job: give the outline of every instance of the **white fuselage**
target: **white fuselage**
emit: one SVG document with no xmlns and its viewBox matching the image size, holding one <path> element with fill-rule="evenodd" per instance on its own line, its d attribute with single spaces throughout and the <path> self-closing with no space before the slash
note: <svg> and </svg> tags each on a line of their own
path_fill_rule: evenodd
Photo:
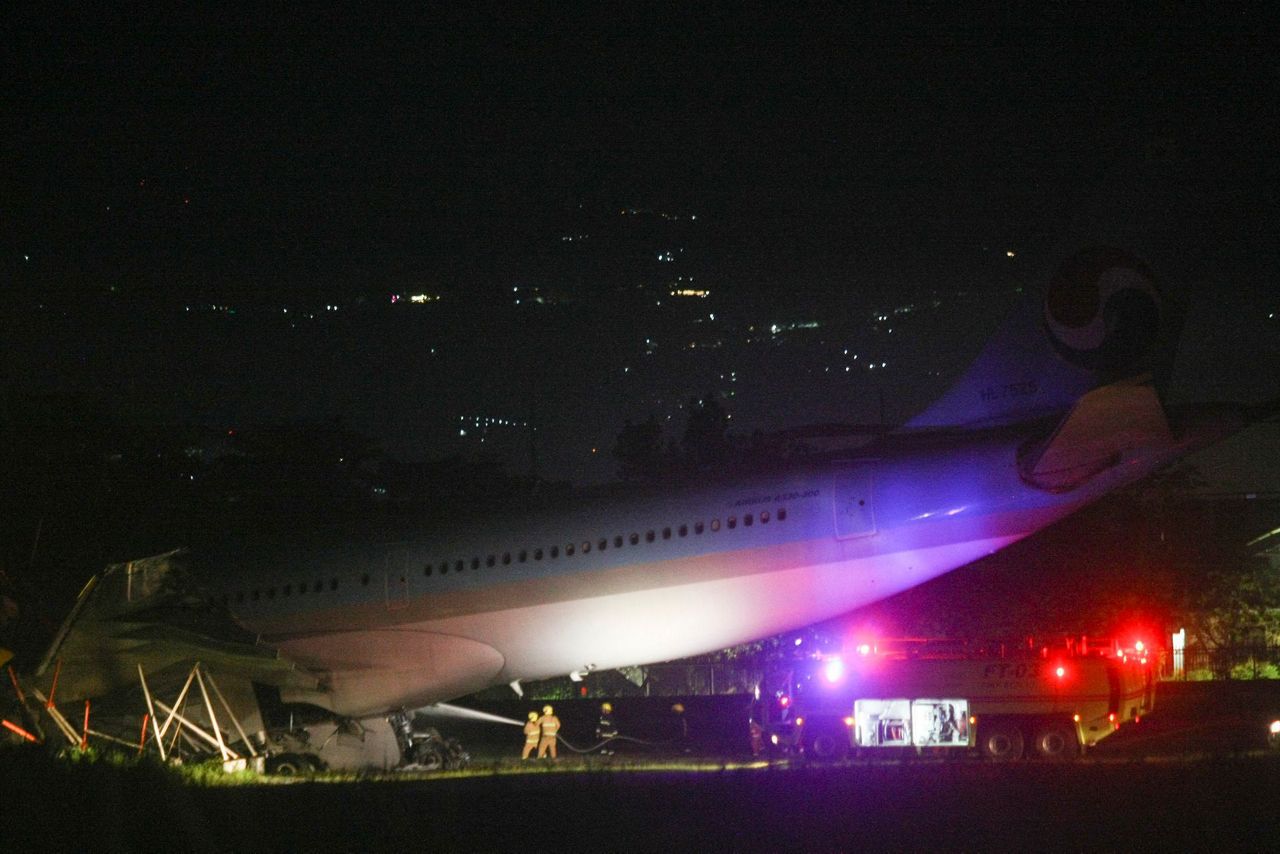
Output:
<svg viewBox="0 0 1280 854">
<path fill-rule="evenodd" d="M 1152 451 L 1135 450 L 1083 486 L 1061 495 L 1030 487 L 1018 476 L 1017 451 L 1029 433 L 1007 428 L 998 431 L 911 439 L 872 449 L 876 455 L 661 496 L 639 498 L 446 532 L 427 532 L 409 541 L 360 549 L 293 553 L 256 564 L 243 557 L 220 572 L 223 593 L 236 619 L 294 660 L 322 674 L 320 691 L 287 693 L 285 700 L 307 701 L 353 717 L 454 698 L 495 684 L 686 657 L 828 619 L 964 565 L 1040 529 L 1120 484 L 1135 480 L 1186 450 L 1182 443 Z"/>
</svg>

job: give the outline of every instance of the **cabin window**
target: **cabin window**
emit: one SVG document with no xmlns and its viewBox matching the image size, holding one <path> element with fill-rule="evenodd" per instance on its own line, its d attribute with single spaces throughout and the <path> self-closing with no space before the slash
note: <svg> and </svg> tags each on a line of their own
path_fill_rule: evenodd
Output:
<svg viewBox="0 0 1280 854">
<path fill-rule="evenodd" d="M 718 532 L 721 526 L 718 518 L 712 520 L 710 524 L 710 530 L 713 532 Z"/>
<path fill-rule="evenodd" d="M 749 527 L 753 526 L 754 519 L 753 514 L 745 514 L 743 518 L 743 522 L 744 526 Z"/>
<path fill-rule="evenodd" d="M 550 555 L 551 559 L 557 559 L 559 555 L 559 546 L 552 546 L 550 550 Z"/>
<path fill-rule="evenodd" d="M 527 562 L 528 554 L 527 550 L 521 550 L 518 554 L 518 562 L 522 563 Z"/>
<path fill-rule="evenodd" d="M 591 552 L 591 543 L 588 541 L 584 541 L 582 544 L 582 552 L 585 554 Z"/>
<path fill-rule="evenodd" d="M 704 524 L 700 521 L 697 523 L 695 523 L 694 528 L 695 535 L 700 535 L 704 533 Z"/>
<path fill-rule="evenodd" d="M 496 563 L 496 555 L 488 555 L 485 562 L 486 566 L 490 568 L 494 567 Z"/>
<path fill-rule="evenodd" d="M 766 510 L 761 512 L 760 517 L 760 522 L 763 524 L 767 524 L 770 520 L 770 512 Z"/>
<path fill-rule="evenodd" d="M 688 534 L 688 526 L 684 524 L 679 526 L 678 533 L 679 537 L 686 537 Z"/>
<path fill-rule="evenodd" d="M 787 517 L 787 512 L 786 508 L 779 508 L 777 512 L 777 517 L 778 521 L 785 521 Z"/>
<path fill-rule="evenodd" d="M 292 593 L 292 584 L 286 584 L 282 589 L 282 596 L 290 596 Z"/>
<path fill-rule="evenodd" d="M 472 570 L 477 570 L 480 565 L 480 559 L 477 557 L 473 557 L 470 562 L 470 566 Z"/>
<path fill-rule="evenodd" d="M 736 516 L 730 516 L 726 521 L 727 527 L 730 531 L 736 529 L 737 525 L 737 520 Z"/>
<path fill-rule="evenodd" d="M 543 550 L 540 548 L 534 550 L 533 556 L 535 561 L 540 561 L 543 557 Z"/>
<path fill-rule="evenodd" d="M 423 571 L 423 576 L 431 576 L 433 572 L 433 566 L 429 563 L 424 566 Z M 444 571 L 442 568 L 442 572 Z"/>
<path fill-rule="evenodd" d="M 566 556 L 573 556 L 575 553 L 575 546 L 572 542 L 566 545 L 565 550 Z"/>
<path fill-rule="evenodd" d="M 629 535 L 629 541 L 632 546 L 637 545 L 639 541 L 639 535 L 634 532 Z"/>
<path fill-rule="evenodd" d="M 361 582 L 362 586 L 367 586 L 370 581 L 370 577 L 367 573 L 362 575 Z"/>
<path fill-rule="evenodd" d="M 464 561 L 460 559 L 457 559 L 454 565 L 454 572 L 462 572 L 464 568 Z"/>
<path fill-rule="evenodd" d="M 664 527 L 662 531 L 662 536 L 665 541 L 671 539 L 672 534 L 672 530 L 668 527 Z"/>
<path fill-rule="evenodd" d="M 623 544 L 623 539 L 622 535 L 616 535 L 614 539 L 614 546 L 620 548 Z"/>
<path fill-rule="evenodd" d="M 502 561 L 503 565 L 509 565 L 511 562 L 511 555 L 509 552 L 503 554 Z"/>
<path fill-rule="evenodd" d="M 601 538 L 598 542 L 597 546 L 598 550 L 602 551 L 608 548 L 608 538 Z"/>
<path fill-rule="evenodd" d="M 656 535 L 653 530 L 647 530 L 645 537 L 647 543 L 652 543 L 655 541 Z"/>
<path fill-rule="evenodd" d="M 332 578 L 330 581 L 330 590 L 335 592 L 338 588 L 339 584 L 338 578 Z"/>
</svg>

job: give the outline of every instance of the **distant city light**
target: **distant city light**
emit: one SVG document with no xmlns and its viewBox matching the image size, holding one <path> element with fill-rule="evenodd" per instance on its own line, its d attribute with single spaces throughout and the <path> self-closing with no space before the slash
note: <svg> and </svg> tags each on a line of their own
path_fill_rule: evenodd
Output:
<svg viewBox="0 0 1280 854">
<path fill-rule="evenodd" d="M 709 289 L 682 288 L 669 291 L 670 296 L 677 297 L 705 298 L 709 297 L 711 293 Z"/>
<path fill-rule="evenodd" d="M 1011 258 L 1015 257 L 1015 253 L 1016 254 L 1014 250 L 1007 250 L 1006 252 L 1006 256 L 1010 258 Z"/>
</svg>

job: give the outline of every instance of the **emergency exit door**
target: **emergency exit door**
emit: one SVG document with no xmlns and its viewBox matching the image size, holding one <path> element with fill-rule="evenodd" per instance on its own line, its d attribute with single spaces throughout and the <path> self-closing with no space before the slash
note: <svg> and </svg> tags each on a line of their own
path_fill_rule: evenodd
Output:
<svg viewBox="0 0 1280 854">
<path fill-rule="evenodd" d="M 832 490 L 835 533 L 839 540 L 873 535 L 876 531 L 874 504 L 874 464 L 869 462 L 850 462 L 835 464 Z"/>
<path fill-rule="evenodd" d="M 409 556 L 406 548 L 394 547 L 386 554 L 385 562 L 386 603 L 388 610 L 399 610 L 407 607 L 409 598 Z"/>
</svg>

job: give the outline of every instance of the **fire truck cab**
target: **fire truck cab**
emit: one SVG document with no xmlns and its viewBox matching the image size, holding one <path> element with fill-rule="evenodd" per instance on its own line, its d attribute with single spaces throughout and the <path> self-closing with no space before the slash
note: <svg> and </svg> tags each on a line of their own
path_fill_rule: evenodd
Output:
<svg viewBox="0 0 1280 854">
<path fill-rule="evenodd" d="M 753 715 L 773 751 L 837 760 L 852 751 L 873 755 L 889 752 L 955 751 L 976 753 L 993 760 L 1009 761 L 1032 757 L 1049 760 L 1071 759 L 1130 722 L 1136 722 L 1153 707 L 1154 669 L 1146 657 L 1111 645 L 1007 648 L 999 646 L 917 640 L 858 645 L 853 656 L 828 656 L 786 662 L 763 677 Z"/>
</svg>

